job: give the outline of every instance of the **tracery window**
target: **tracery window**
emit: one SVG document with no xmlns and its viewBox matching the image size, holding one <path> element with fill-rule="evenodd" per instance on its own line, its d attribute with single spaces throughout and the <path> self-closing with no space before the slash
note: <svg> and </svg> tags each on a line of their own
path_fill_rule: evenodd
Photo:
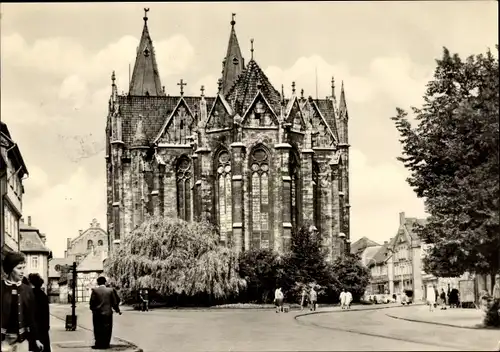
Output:
<svg viewBox="0 0 500 352">
<path fill-rule="evenodd" d="M 316 227 L 320 230 L 320 219 L 321 199 L 321 190 L 319 180 L 319 166 L 317 162 L 313 162 L 312 178 L 313 182 L 313 220 Z"/>
<path fill-rule="evenodd" d="M 269 181 L 269 158 L 267 152 L 262 148 L 256 148 L 251 155 L 251 181 L 252 217 L 252 232 L 254 238 L 260 239 L 260 248 L 269 248 Z"/>
<path fill-rule="evenodd" d="M 184 156 L 180 158 L 177 164 L 176 172 L 177 184 L 177 207 L 178 217 L 184 220 L 189 221 L 191 220 L 191 200 L 192 196 L 191 192 L 192 164 L 190 159 Z"/>
<path fill-rule="evenodd" d="M 220 241 L 226 241 L 232 231 L 232 210 L 231 167 L 231 162 L 229 153 L 225 150 L 218 153 L 217 164 L 217 188 L 218 220 L 220 231 Z"/>
<path fill-rule="evenodd" d="M 300 204 L 299 206 L 300 189 L 299 174 L 300 166 L 296 153 L 292 150 L 289 157 L 290 164 L 289 169 L 291 180 L 291 189 L 290 187 L 291 193 L 291 221 L 293 228 L 297 228 L 299 221 L 299 210 Z"/>
</svg>

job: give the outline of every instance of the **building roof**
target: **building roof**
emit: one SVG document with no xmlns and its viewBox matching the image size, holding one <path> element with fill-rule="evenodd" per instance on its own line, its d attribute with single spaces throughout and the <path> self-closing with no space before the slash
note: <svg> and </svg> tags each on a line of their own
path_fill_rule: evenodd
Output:
<svg viewBox="0 0 500 352">
<path fill-rule="evenodd" d="M 367 247 L 380 246 L 379 244 L 374 241 L 371 240 L 366 237 L 363 237 L 352 244 L 351 245 L 351 253 L 354 254 L 361 252 L 367 248 Z"/>
<path fill-rule="evenodd" d="M 139 45 L 137 49 L 137 54 L 129 90 L 130 95 L 143 96 L 147 95 L 152 96 L 163 96 L 165 95 L 162 88 L 152 40 L 150 36 L 147 24 L 147 13 L 144 18 L 144 26 Z"/>
<path fill-rule="evenodd" d="M 223 63 L 222 82 L 222 93 L 223 95 L 227 94 L 232 86 L 239 75 L 245 68 L 244 61 L 238 41 L 234 27 L 235 23 L 233 13 L 233 18 L 231 22 L 231 30 L 228 44 L 227 53 Z"/>
<path fill-rule="evenodd" d="M 50 253 L 51 251 L 46 247 L 42 241 L 38 232 L 36 231 L 29 231 L 21 229 L 20 232 L 20 252 L 26 252 L 35 253 L 33 252 L 42 253 Z"/>
<path fill-rule="evenodd" d="M 61 267 L 65 265 L 70 265 L 74 262 L 69 258 L 54 258 L 50 260 L 49 260 L 48 264 L 49 268 L 49 272 L 48 277 L 51 278 L 59 278 L 60 276 L 60 270 L 56 270 L 56 267 L 59 266 Z"/>
<path fill-rule="evenodd" d="M 107 257 L 107 253 L 105 251 L 97 250 L 88 254 L 77 267 L 77 272 L 102 272 L 104 269 L 104 261 Z"/>
<path fill-rule="evenodd" d="M 253 58 L 248 64 L 248 65 L 238 77 L 236 81 L 227 94 L 226 99 L 236 112 L 242 116 L 252 103 L 260 90 L 272 109 L 276 115 L 280 114 L 281 95 L 273 86 L 265 74 Z"/>
<path fill-rule="evenodd" d="M 339 118 L 344 119 L 348 119 L 348 112 L 346 102 L 344 87 L 344 84 L 342 80 L 341 91 L 341 92 L 339 104 Z"/>
<path fill-rule="evenodd" d="M 17 144 L 13 141 L 10 133 L 7 126 L 4 122 L 0 121 L 0 134 L 2 135 L 2 139 L 4 139 L 9 142 L 10 146 L 8 148 L 8 158 L 12 161 L 14 166 L 16 170 L 19 169 L 18 177 L 22 178 L 25 174 L 29 174 L 25 163 L 19 148 Z M 4 147 L 2 144 L 2 148 Z"/>
<path fill-rule="evenodd" d="M 366 266 L 370 264 L 370 262 L 376 262 L 375 257 L 382 247 L 381 245 L 377 245 L 375 246 L 371 246 L 364 248 L 364 249 L 361 254 L 361 262 Z"/>
</svg>

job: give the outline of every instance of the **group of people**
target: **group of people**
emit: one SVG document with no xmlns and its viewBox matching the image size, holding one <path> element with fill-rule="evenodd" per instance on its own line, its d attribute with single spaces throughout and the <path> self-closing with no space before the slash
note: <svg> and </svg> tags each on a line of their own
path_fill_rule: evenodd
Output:
<svg viewBox="0 0 500 352">
<path fill-rule="evenodd" d="M 442 287 L 440 292 L 438 291 L 435 285 L 429 285 L 427 288 L 426 297 L 427 305 L 429 306 L 429 310 L 432 311 L 439 306 L 441 310 L 446 310 L 448 305 L 451 308 L 458 308 L 460 304 L 460 295 L 458 289 L 452 288 L 448 285 L 448 289 L 446 293 Z"/>
<path fill-rule="evenodd" d="M 342 309 L 350 309 L 352 301 L 353 301 L 353 297 L 351 293 L 352 292 L 346 291 L 343 289 L 341 293 L 339 298 L 340 300 L 340 305 Z"/>
<path fill-rule="evenodd" d="M 48 298 L 42 289 L 43 279 L 37 274 L 30 274 L 27 279 L 25 276 L 25 268 L 26 264 L 25 257 L 22 253 L 10 252 L 5 255 L 2 263 L 3 271 L 5 275 L 2 279 L 2 288 L 1 292 L 2 298 L 1 323 L 1 352 L 51 352 L 49 333 L 50 327 L 49 305 Z"/>
<path fill-rule="evenodd" d="M 309 305 L 309 309 L 314 312 L 317 308 L 317 292 L 314 287 L 315 286 L 312 286 L 309 291 L 304 287 L 301 294 L 301 310 L 302 310 L 308 305 Z"/>
</svg>

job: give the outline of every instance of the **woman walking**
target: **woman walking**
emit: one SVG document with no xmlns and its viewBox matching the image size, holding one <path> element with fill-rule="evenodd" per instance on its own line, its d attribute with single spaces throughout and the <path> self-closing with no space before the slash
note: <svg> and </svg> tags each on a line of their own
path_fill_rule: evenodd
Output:
<svg viewBox="0 0 500 352">
<path fill-rule="evenodd" d="M 434 287 L 431 285 L 430 284 L 427 288 L 427 302 L 429 306 L 429 311 L 434 311 L 434 307 L 436 303 L 436 296 Z"/>
<path fill-rule="evenodd" d="M 284 296 L 281 290 L 281 287 L 278 287 L 275 291 L 275 297 L 276 313 L 278 313 L 283 310 L 283 302 Z"/>
<path fill-rule="evenodd" d="M 29 275 L 29 280 L 33 288 L 33 292 L 35 300 L 35 319 L 36 323 L 40 341 L 44 345 L 43 352 L 51 352 L 49 332 L 50 328 L 50 320 L 49 305 L 48 298 L 45 292 L 41 289 L 44 281 L 39 274 L 33 273 Z M 37 351 L 36 348 L 32 350 Z"/>
</svg>

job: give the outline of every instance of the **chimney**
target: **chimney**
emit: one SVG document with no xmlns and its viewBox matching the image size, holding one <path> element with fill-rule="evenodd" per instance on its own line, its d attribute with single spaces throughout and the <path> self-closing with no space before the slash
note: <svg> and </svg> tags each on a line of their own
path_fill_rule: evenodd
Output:
<svg viewBox="0 0 500 352">
<path fill-rule="evenodd" d="M 31 216 L 26 217 L 28 218 L 28 226 L 31 226 Z"/>
<path fill-rule="evenodd" d="M 405 221 L 405 214 L 404 212 L 400 212 L 399 215 L 399 217 L 400 225 L 404 225 Z"/>
<path fill-rule="evenodd" d="M 67 238 L 67 249 L 69 249 L 71 244 L 71 238 Z"/>
</svg>

